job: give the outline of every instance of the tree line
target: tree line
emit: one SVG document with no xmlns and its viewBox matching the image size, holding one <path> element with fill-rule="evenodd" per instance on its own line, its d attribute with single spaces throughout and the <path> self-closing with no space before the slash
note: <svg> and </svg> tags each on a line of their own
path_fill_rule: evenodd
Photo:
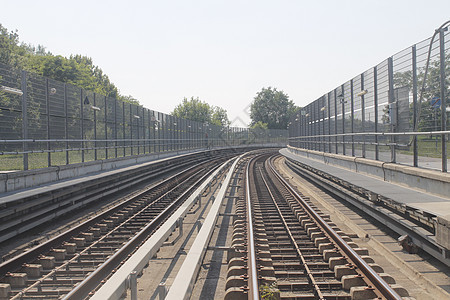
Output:
<svg viewBox="0 0 450 300">
<path fill-rule="evenodd" d="M 80 55 L 71 55 L 68 57 L 53 54 L 41 45 L 35 46 L 21 42 L 17 31 L 10 31 L 0 24 L 0 63 L 8 65 L 18 69 L 22 69 L 33 73 L 80 87 L 84 89 L 126 102 L 138 105 L 140 103 L 133 96 L 121 94 L 119 90 L 110 80 L 100 67 L 96 66 L 93 62 L 92 58 Z"/>
<path fill-rule="evenodd" d="M 301 108 L 297 107 L 287 94 L 282 91 L 277 90 L 277 88 L 268 87 L 264 88 L 255 95 L 250 107 L 250 113 L 251 123 L 248 125 L 252 128 L 267 129 L 287 129 L 290 118 Z M 178 117 L 200 122 L 205 122 L 222 126 L 229 126 L 230 122 L 227 115 L 227 111 L 220 107 L 210 105 L 202 101 L 198 98 L 191 97 L 188 101 L 187 97 L 178 105 L 175 108 L 171 114 Z"/>
<path fill-rule="evenodd" d="M 67 57 L 53 54 L 41 45 L 35 46 L 21 42 L 17 31 L 10 31 L 0 24 L 0 63 L 28 71 L 59 81 L 74 85 L 90 91 L 133 104 L 139 105 L 138 100 L 131 96 L 121 94 L 117 86 L 113 84 L 101 68 L 95 65 L 90 57 L 79 55 L 71 55 Z M 250 109 L 251 122 L 249 126 L 254 128 L 273 129 L 287 129 L 289 119 L 299 109 L 289 98 L 288 94 L 268 86 L 257 93 L 252 102 Z M 208 104 L 197 97 L 184 98 L 180 104 L 176 106 L 171 114 L 177 117 L 226 127 L 231 123 L 224 108 Z"/>
</svg>

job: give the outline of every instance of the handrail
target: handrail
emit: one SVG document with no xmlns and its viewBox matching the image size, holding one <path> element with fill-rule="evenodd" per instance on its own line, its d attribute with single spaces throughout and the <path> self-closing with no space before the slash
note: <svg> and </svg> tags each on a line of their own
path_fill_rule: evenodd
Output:
<svg viewBox="0 0 450 300">
<path fill-rule="evenodd" d="M 351 133 L 337 134 L 319 135 L 301 136 L 295 137 L 291 137 L 287 138 L 290 140 L 294 140 L 306 138 L 313 138 L 330 137 L 334 137 L 357 136 L 365 136 L 369 135 L 374 136 L 405 136 L 412 135 L 416 136 L 425 135 L 437 135 L 450 134 L 450 131 L 429 131 L 427 132 L 393 132 L 395 133 L 389 132 L 365 132 Z"/>
</svg>

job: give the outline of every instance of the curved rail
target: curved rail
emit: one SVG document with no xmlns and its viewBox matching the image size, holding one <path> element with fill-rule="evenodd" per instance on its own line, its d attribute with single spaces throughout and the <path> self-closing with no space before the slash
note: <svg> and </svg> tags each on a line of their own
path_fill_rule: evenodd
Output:
<svg viewBox="0 0 450 300">
<path fill-rule="evenodd" d="M 272 172 L 276 177 L 290 192 L 299 202 L 305 209 L 312 218 L 314 220 L 324 229 L 327 234 L 345 253 L 359 269 L 370 282 L 381 294 L 381 295 L 387 299 L 400 299 L 402 298 L 370 267 L 342 238 L 336 231 L 331 228 L 331 227 L 295 190 L 275 169 L 271 160 L 269 160 L 269 165 Z"/>
<path fill-rule="evenodd" d="M 53 270 L 47 271 L 38 278 L 33 279 L 20 291 L 14 291 L 12 297 L 21 298 L 27 293 L 43 292 L 42 285 L 49 280 L 55 282 L 57 273 L 67 271 L 71 268 L 78 269 L 77 264 L 83 263 L 92 252 L 94 256 L 93 260 L 102 263 L 100 270 L 95 271 L 88 277 L 95 280 L 89 280 L 91 290 L 97 285 L 91 285 L 94 281 L 98 283 L 111 273 L 118 264 L 125 260 L 127 256 L 137 248 L 139 244 L 155 230 L 194 189 L 200 185 L 202 180 L 217 168 L 217 161 L 210 159 L 205 161 L 213 167 L 192 166 L 166 179 L 150 188 L 115 206 L 100 214 L 95 218 L 85 222 L 48 242 L 41 245 L 22 255 L 0 265 L 0 270 L 12 271 L 24 262 L 28 263 L 35 260 L 42 253 L 46 253 L 50 248 L 59 246 L 64 241 L 70 240 L 82 232 L 107 219 L 109 229 L 105 233 L 106 235 L 84 245 L 77 245 L 76 254 L 70 254 L 64 262 L 58 262 Z M 78 284 L 72 293 L 76 293 L 78 300 L 90 294 L 85 284 Z M 103 253 L 102 247 L 100 243 L 115 243 L 111 246 L 107 246 L 112 252 L 110 257 L 105 257 L 111 254 L 103 254 L 98 258 L 94 253 Z M 191 187 L 185 191 L 181 190 L 181 184 Z M 73 285 L 83 280 L 82 278 L 73 279 Z M 61 294 L 67 293 L 67 287 L 63 287 Z M 132 239 L 122 244 L 126 236 Z M 114 242 L 114 235 L 118 236 L 118 241 Z M 87 270 L 82 272 L 88 274 L 93 270 Z M 118 245 L 121 245 L 119 251 L 115 250 Z M 127 227 L 127 222 L 131 222 L 131 227 Z M 90 264 L 87 269 L 93 269 Z M 63 286 L 65 281 L 61 279 Z M 105 258 L 107 262 L 103 263 Z"/>
<path fill-rule="evenodd" d="M 309 283 L 313 286 L 314 290 L 315 297 L 319 299 L 325 299 L 325 298 L 320 288 L 315 279 L 306 259 L 305 258 L 289 227 L 284 217 L 280 208 L 275 200 L 275 196 L 273 195 L 269 185 L 261 169 L 259 169 L 260 174 L 265 185 L 271 197 L 273 203 L 277 210 L 279 216 L 287 233 L 291 242 L 295 246 L 295 250 L 300 258 L 303 265 L 305 269 L 306 275 L 307 273 Z"/>
<path fill-rule="evenodd" d="M 83 299 L 93 290 L 99 285 L 101 281 L 105 278 L 122 262 L 126 260 L 129 255 L 143 243 L 156 228 L 161 225 L 174 209 L 182 201 L 207 178 L 210 174 L 214 172 L 216 168 L 212 168 L 192 185 L 191 187 L 185 191 L 174 201 L 170 204 L 127 243 L 78 285 L 68 294 L 63 299 Z"/>
<path fill-rule="evenodd" d="M 4 276 L 9 272 L 13 272 L 17 269 L 21 268 L 23 264 L 28 263 L 33 260 L 41 254 L 62 243 L 71 237 L 76 235 L 83 231 L 88 229 L 97 223 L 106 218 L 114 213 L 119 211 L 134 201 L 136 198 L 148 193 L 147 189 L 136 194 L 131 198 L 123 202 L 117 204 L 87 220 L 79 224 L 51 239 L 29 250 L 0 264 L 0 278 Z M 183 173 L 193 169 L 194 165 L 170 176 L 163 181 L 152 186 L 151 189 L 157 189 L 164 186 L 168 181 L 173 180 Z M 167 173 L 158 172 L 161 176 Z"/>
<path fill-rule="evenodd" d="M 252 207 L 250 197 L 250 188 L 249 184 L 250 180 L 249 175 L 250 166 L 254 160 L 254 158 L 249 161 L 247 165 L 246 176 L 246 196 L 247 218 L 247 235 L 248 247 L 247 254 L 248 252 L 249 286 L 249 299 L 259 299 L 259 291 L 257 270 L 256 257 L 255 245 L 254 240 L 255 240 L 254 236 L 252 216 Z"/>
</svg>

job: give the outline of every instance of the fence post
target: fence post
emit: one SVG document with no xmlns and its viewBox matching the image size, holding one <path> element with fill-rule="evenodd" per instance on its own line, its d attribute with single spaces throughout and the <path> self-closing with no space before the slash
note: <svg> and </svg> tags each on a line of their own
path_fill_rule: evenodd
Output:
<svg viewBox="0 0 450 300">
<path fill-rule="evenodd" d="M 319 103 L 318 101 L 314 101 L 313 109 L 314 121 L 314 137 L 315 135 L 314 142 L 314 150 L 316 150 L 320 151 L 320 128 L 319 119 L 320 121 L 319 115 L 320 117 L 319 110 Z"/>
<path fill-rule="evenodd" d="M 119 157 L 118 156 L 118 144 L 117 139 L 118 139 L 117 114 L 117 104 L 118 100 L 114 98 L 114 134 L 115 144 L 114 142 L 115 148 L 115 158 Z"/>
<path fill-rule="evenodd" d="M 351 130 L 352 136 L 351 134 L 352 155 L 354 158 L 355 154 L 354 135 L 353 136 L 354 132 L 354 91 L 353 80 L 352 78 L 350 82 L 351 96 Z"/>
<path fill-rule="evenodd" d="M 66 141 L 65 144 L 66 152 L 65 150 L 66 158 L 66 165 L 70 164 L 69 163 L 69 151 L 66 149 L 69 149 L 69 145 L 67 140 L 69 139 L 68 128 L 68 103 L 67 90 L 67 86 L 65 82 L 64 85 L 64 101 L 65 119 L 65 137 Z"/>
<path fill-rule="evenodd" d="M 146 112 L 144 107 L 142 107 L 142 121 L 141 125 L 142 133 L 142 140 L 143 146 L 143 153 L 145 156 L 146 152 L 146 126 L 145 119 L 146 115 L 145 111 Z"/>
<path fill-rule="evenodd" d="M 129 116 L 130 132 L 131 148 L 130 146 L 131 151 L 130 155 L 133 156 L 133 148 L 134 144 L 133 135 L 133 124 L 132 109 L 132 105 L 133 104 L 129 103 Z"/>
<path fill-rule="evenodd" d="M 126 155 L 126 143 L 125 139 L 126 135 L 126 128 L 125 121 L 126 123 L 125 116 L 125 102 L 122 102 L 122 129 L 123 133 L 122 137 L 123 141 L 122 140 L 123 146 L 123 157 L 127 156 Z"/>
<path fill-rule="evenodd" d="M 97 161 L 97 128 L 97 124 L 96 109 L 93 110 L 94 116 L 94 160 Z M 94 92 L 93 97 L 93 106 L 96 107 L 96 95 Z"/>
<path fill-rule="evenodd" d="M 156 129 L 157 123 L 155 113 L 152 109 L 151 114 L 151 127 L 152 135 L 148 138 L 150 138 L 150 142 L 152 146 L 152 152 L 155 153 L 157 152 L 156 147 Z"/>
<path fill-rule="evenodd" d="M 373 69 L 374 83 L 374 107 L 375 121 L 374 128 L 376 133 L 378 133 L 378 84 L 377 71 L 377 67 L 376 65 Z M 378 135 L 375 135 L 375 160 L 379 160 L 379 152 L 378 139 Z"/>
<path fill-rule="evenodd" d="M 45 80 L 46 81 L 45 86 L 45 91 L 46 109 L 46 113 L 47 131 L 46 129 L 47 140 L 51 140 L 50 139 L 50 110 L 49 105 L 50 107 L 49 98 L 49 81 L 47 77 Z M 51 156 L 50 151 L 47 154 L 47 164 L 49 168 L 51 165 Z M 48 141 L 47 142 L 47 150 L 50 150 L 50 142 Z"/>
<path fill-rule="evenodd" d="M 326 115 L 325 115 L 327 110 L 326 105 L 327 102 L 326 97 L 324 94 L 321 98 L 322 100 L 322 105 L 321 109 L 322 113 L 322 134 L 325 135 L 327 135 L 326 134 L 325 127 L 326 129 L 325 123 Z M 323 137 L 321 140 L 323 144 L 323 152 L 326 152 L 326 145 L 327 145 L 326 141 L 326 137 Z"/>
<path fill-rule="evenodd" d="M 365 97 L 363 93 L 361 96 L 361 131 L 363 134 L 365 131 Z M 366 139 L 364 134 L 362 136 L 362 157 L 365 158 L 366 156 L 366 149 L 365 145 Z M 365 87 L 364 86 L 364 73 L 361 73 L 360 77 L 360 81 L 361 91 L 364 91 Z"/>
<path fill-rule="evenodd" d="M 178 131 L 180 127 L 181 122 L 177 117 L 173 117 L 173 127 L 174 145 L 174 150 L 177 151 L 178 149 L 178 141 L 179 143 Z"/>
<path fill-rule="evenodd" d="M 136 300 L 138 299 L 137 290 L 137 270 L 136 272 L 135 270 L 130 273 L 128 278 L 129 282 L 130 291 L 131 297 L 130 295 L 131 300 Z"/>
<path fill-rule="evenodd" d="M 106 142 L 105 143 L 105 159 L 108 159 L 108 127 L 107 110 L 108 112 L 107 105 L 107 98 L 108 97 L 104 96 L 104 110 L 105 108 L 104 115 L 104 122 L 105 138 Z"/>
<path fill-rule="evenodd" d="M 80 113 L 80 118 L 81 118 L 80 122 L 81 140 L 81 159 L 83 163 L 85 159 L 84 158 L 84 112 L 83 93 L 83 89 L 80 88 L 80 108 L 81 106 Z"/>
<path fill-rule="evenodd" d="M 175 126 L 174 125 L 174 121 L 172 116 L 168 115 L 169 125 L 168 127 L 169 133 L 170 144 L 169 151 L 173 151 L 174 149 L 174 130 Z"/>
<path fill-rule="evenodd" d="M 133 115 L 133 119 L 136 119 L 137 137 L 137 155 L 140 155 L 140 125 L 139 106 L 136 106 L 136 115 Z"/>
<path fill-rule="evenodd" d="M 26 71 L 22 71 L 21 85 L 21 89 L 23 93 L 22 96 L 22 137 L 24 140 L 28 139 L 28 126 L 27 105 L 27 73 Z M 24 170 L 28 170 L 28 153 L 24 153 L 23 156 L 23 166 Z M 23 152 L 27 152 L 28 150 L 28 146 L 27 142 L 23 142 Z"/>
<path fill-rule="evenodd" d="M 338 121 L 337 116 L 337 93 L 335 88 L 333 91 L 334 95 L 333 100 L 334 98 L 334 131 L 335 139 L 334 137 L 335 143 L 335 153 L 338 154 L 338 135 L 337 137 L 338 131 Z"/>
<path fill-rule="evenodd" d="M 394 107 L 396 105 L 395 100 L 394 93 L 393 72 L 393 61 L 392 57 L 388 57 L 388 81 L 389 87 L 388 102 L 393 104 Z M 396 142 L 395 136 L 391 136 L 391 162 L 396 162 L 396 157 L 395 140 Z M 395 131 L 395 124 L 392 123 L 392 119 L 391 118 L 391 123 L 390 128 L 391 126 L 391 132 L 394 133 Z M 396 113 L 396 110 L 393 112 Z"/>
<path fill-rule="evenodd" d="M 417 58 L 416 45 L 412 45 L 412 77 L 413 83 L 412 81 L 413 95 L 413 131 L 417 131 L 417 108 L 418 110 L 417 103 Z M 414 167 L 418 167 L 418 148 L 417 137 L 415 134 L 413 137 L 413 165 Z"/>
<path fill-rule="evenodd" d="M 161 113 L 160 115 L 161 117 L 161 129 L 162 127 L 161 136 L 162 152 L 164 152 L 168 149 L 167 146 L 167 119 L 165 115 L 166 114 Z"/>
<path fill-rule="evenodd" d="M 330 94 L 332 92 L 327 93 L 327 106 L 328 124 L 328 152 L 331 153 L 331 117 L 331 107 Z"/>
<path fill-rule="evenodd" d="M 321 136 L 325 133 L 321 132 L 321 127 L 320 108 L 321 110 L 320 103 L 320 98 L 316 101 L 317 105 L 316 111 L 317 113 L 317 120 L 318 136 L 317 140 L 318 146 L 318 150 L 321 151 L 322 149 Z"/>
<path fill-rule="evenodd" d="M 345 136 L 345 102 L 346 104 L 344 93 L 344 84 L 342 84 L 341 87 L 341 94 L 342 96 L 340 102 L 341 100 L 342 112 L 342 135 L 343 133 L 342 140 L 342 154 L 345 155 L 346 155 L 346 151 Z"/>
<path fill-rule="evenodd" d="M 151 110 L 147 109 L 148 129 L 148 134 L 147 138 L 144 138 L 144 140 L 147 139 L 146 143 L 148 144 L 148 153 L 151 153 L 151 145 L 150 141 L 151 135 L 151 116 L 150 111 Z M 144 131 L 145 133 L 145 128 Z"/>
<path fill-rule="evenodd" d="M 164 152 L 165 150 L 165 123 L 164 116 L 163 114 L 158 112 L 159 120 L 160 120 L 158 128 L 159 128 L 158 132 L 159 146 L 159 152 Z"/>
<path fill-rule="evenodd" d="M 445 36 L 444 32 L 447 31 L 448 27 L 440 29 L 439 35 L 440 43 L 440 88 L 441 110 L 441 130 L 446 132 L 446 122 L 447 117 L 446 108 L 447 108 L 446 101 L 446 91 L 445 60 L 445 44 L 444 42 Z M 446 138 L 446 134 L 441 134 L 441 143 L 442 149 L 441 153 L 442 159 L 442 172 L 447 172 L 447 155 Z"/>
</svg>

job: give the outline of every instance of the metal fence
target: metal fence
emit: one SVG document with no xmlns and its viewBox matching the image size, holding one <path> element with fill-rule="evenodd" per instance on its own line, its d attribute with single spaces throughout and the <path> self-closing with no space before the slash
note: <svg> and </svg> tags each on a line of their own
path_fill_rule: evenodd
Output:
<svg viewBox="0 0 450 300">
<path fill-rule="evenodd" d="M 301 109 L 289 122 L 289 146 L 326 152 L 363 157 L 388 162 L 397 162 L 421 167 L 434 168 L 447 172 L 447 153 L 449 128 L 446 121 L 449 110 L 448 89 L 450 85 L 450 54 L 449 31 L 441 26 L 432 37 L 414 45 L 386 59 L 379 64 L 337 87 Z"/>
<path fill-rule="evenodd" d="M 72 85 L 0 64 L 0 170 L 23 170 L 75 163 L 151 153 L 219 147 L 233 147 L 245 145 L 278 143 L 282 145 L 287 143 L 287 130 L 254 130 L 246 128 L 224 127 L 177 118 L 172 116 L 91 92 Z"/>
</svg>

